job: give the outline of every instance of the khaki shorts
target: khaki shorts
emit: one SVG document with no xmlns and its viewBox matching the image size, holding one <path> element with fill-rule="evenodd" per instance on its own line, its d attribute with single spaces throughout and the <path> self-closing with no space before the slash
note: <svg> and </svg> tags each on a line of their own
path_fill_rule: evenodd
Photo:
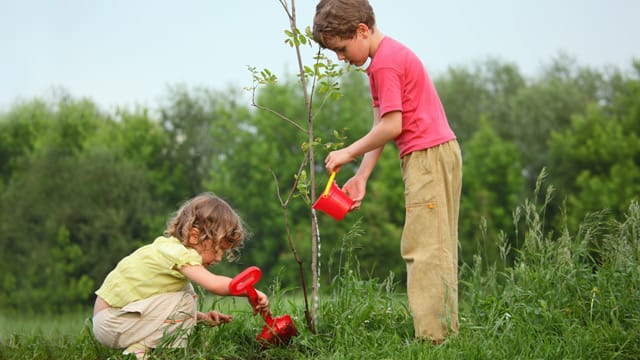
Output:
<svg viewBox="0 0 640 360">
<path fill-rule="evenodd" d="M 126 349 L 134 346 L 138 349 L 144 348 L 148 349 L 157 347 L 163 341 L 169 340 L 168 347 L 185 347 L 189 330 L 196 324 L 196 302 L 193 292 L 187 291 L 182 291 L 156 295 L 149 298 L 131 303 L 121 308 L 108 308 L 101 311 L 93 317 L 93 333 L 97 340 L 102 344 L 110 348 L 119 349 Z"/>
<path fill-rule="evenodd" d="M 462 174 L 461 152 L 457 141 L 454 140 L 431 148 L 410 153 L 401 159 L 402 172 L 405 189 L 406 216 L 401 242 L 401 254 L 406 264 L 407 272 L 407 290 L 409 303 L 413 318 L 416 337 L 429 339 L 436 342 L 443 340 L 450 332 L 458 333 L 458 295 L 457 291 L 458 251 L 458 220 Z"/>
</svg>

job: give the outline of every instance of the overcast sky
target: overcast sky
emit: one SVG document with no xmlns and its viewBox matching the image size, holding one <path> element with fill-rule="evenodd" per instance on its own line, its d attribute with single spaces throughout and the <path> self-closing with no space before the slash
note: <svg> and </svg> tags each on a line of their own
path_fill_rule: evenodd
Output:
<svg viewBox="0 0 640 360">
<path fill-rule="evenodd" d="M 284 42 L 283 30 L 289 26 L 279 0 L 0 0 L 0 111 L 4 111 L 15 102 L 39 97 L 50 98 L 55 88 L 63 88 L 75 97 L 89 97 L 106 110 L 118 106 L 156 106 L 170 85 L 202 86 L 222 91 L 230 87 L 240 90 L 252 82 L 246 65 L 270 69 L 280 77 L 294 73 L 295 54 Z M 433 78 L 451 66 L 471 66 L 492 57 L 513 63 L 527 76 L 535 76 L 543 66 L 563 52 L 575 58 L 579 64 L 599 68 L 614 66 L 622 70 L 630 69 L 632 58 L 640 59 L 640 0 L 462 0 L 440 1 L 416 0 L 371 0 L 380 30 L 411 47 L 421 58 Z M 298 27 L 304 28 L 312 23 L 316 0 L 297 0 Z M 312 60 L 310 51 L 306 56 L 308 63 Z"/>
</svg>

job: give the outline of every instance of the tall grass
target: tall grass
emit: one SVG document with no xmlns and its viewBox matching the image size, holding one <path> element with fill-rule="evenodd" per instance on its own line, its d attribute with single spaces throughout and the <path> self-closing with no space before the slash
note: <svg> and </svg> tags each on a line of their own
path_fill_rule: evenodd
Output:
<svg viewBox="0 0 640 360">
<path fill-rule="evenodd" d="M 397 282 L 392 273 L 385 279 L 368 279 L 360 273 L 357 259 L 353 254 L 351 240 L 360 235 L 357 231 L 347 234 L 337 262 L 340 269 L 321 299 L 318 332 L 315 336 L 307 331 L 299 302 L 287 291 L 275 284 L 270 290 L 274 315 L 291 314 L 300 333 L 289 346 L 262 350 L 255 339 L 264 324 L 259 317 L 253 317 L 246 302 L 229 302 L 203 303 L 204 308 L 214 306 L 235 315 L 234 322 L 215 328 L 198 326 L 192 334 L 187 349 L 158 348 L 153 352 L 152 359 L 585 359 L 640 359 L 640 205 L 632 202 L 624 221 L 609 220 L 605 213 L 595 213 L 586 218 L 578 231 L 572 234 L 566 229 L 557 233 L 545 230 L 544 215 L 550 194 L 550 189 L 541 204 L 528 201 L 514 211 L 514 220 L 518 226 L 515 235 L 522 247 L 516 250 L 509 248 L 506 233 L 497 240 L 504 262 L 487 267 L 479 256 L 470 264 L 463 264 L 460 275 L 460 334 L 437 346 L 413 339 L 413 327 L 404 294 L 397 289 Z M 88 321 L 76 336 L 36 334 L 3 336 L 0 346 L 0 359 L 123 359 L 119 351 L 104 348 L 92 338 Z"/>
</svg>

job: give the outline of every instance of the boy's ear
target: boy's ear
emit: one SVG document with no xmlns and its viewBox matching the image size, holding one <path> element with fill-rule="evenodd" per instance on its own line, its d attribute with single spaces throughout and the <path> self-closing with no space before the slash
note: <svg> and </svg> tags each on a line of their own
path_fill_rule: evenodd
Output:
<svg viewBox="0 0 640 360">
<path fill-rule="evenodd" d="M 358 35 L 362 35 L 365 39 L 369 37 L 370 31 L 369 27 L 365 24 L 363 23 L 359 23 L 357 28 L 356 30 L 356 34 Z"/>
</svg>

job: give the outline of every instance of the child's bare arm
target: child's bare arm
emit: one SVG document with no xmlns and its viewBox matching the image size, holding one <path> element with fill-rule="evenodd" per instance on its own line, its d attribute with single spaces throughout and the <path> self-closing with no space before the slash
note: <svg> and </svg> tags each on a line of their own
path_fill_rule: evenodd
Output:
<svg viewBox="0 0 640 360">
<path fill-rule="evenodd" d="M 325 167 L 329 172 L 336 171 L 343 165 L 354 160 L 354 159 L 359 156 L 370 152 L 375 155 L 371 157 L 376 160 L 369 164 L 365 164 L 366 170 L 370 173 L 385 144 L 399 136 L 402 131 L 402 113 L 399 111 L 394 111 L 386 114 L 381 119 L 377 114 L 374 118 L 374 123 L 370 131 L 364 136 L 345 148 L 330 152 L 325 159 Z"/>
<path fill-rule="evenodd" d="M 232 279 L 226 276 L 213 274 L 202 265 L 185 265 L 178 270 L 189 279 L 201 286 L 208 291 L 216 295 L 225 296 L 230 296 L 229 285 Z M 269 306 L 268 297 L 264 293 L 256 289 L 258 296 L 258 306 L 254 310 L 254 314 L 260 311 L 260 312 L 268 310 L 268 304 Z"/>
<path fill-rule="evenodd" d="M 202 265 L 184 265 L 178 270 L 189 279 L 201 286 L 208 291 L 216 295 L 226 296 L 230 295 L 229 289 L 229 285 L 231 278 L 224 276 L 214 274 L 209 271 Z"/>
</svg>

